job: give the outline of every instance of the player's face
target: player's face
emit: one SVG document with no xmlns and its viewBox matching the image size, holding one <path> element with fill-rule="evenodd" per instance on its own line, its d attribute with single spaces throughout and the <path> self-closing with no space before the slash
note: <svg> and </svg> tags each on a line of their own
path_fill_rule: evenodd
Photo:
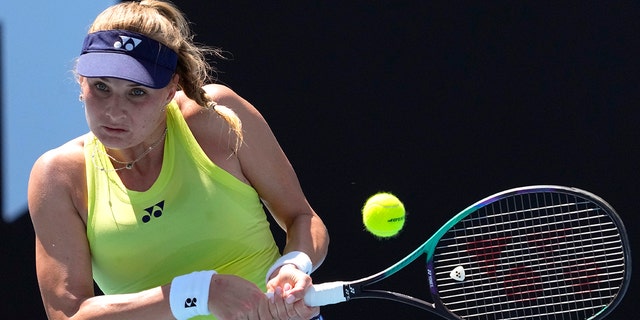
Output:
<svg viewBox="0 0 640 320">
<path fill-rule="evenodd" d="M 86 117 L 89 128 L 107 148 L 122 149 L 134 146 L 147 140 L 160 126 L 164 127 L 165 117 L 164 107 L 172 99 L 175 92 L 175 86 L 171 84 L 165 88 L 157 89 L 149 88 L 130 81 L 114 78 L 86 78 L 82 77 L 80 82 L 86 109 Z"/>
</svg>

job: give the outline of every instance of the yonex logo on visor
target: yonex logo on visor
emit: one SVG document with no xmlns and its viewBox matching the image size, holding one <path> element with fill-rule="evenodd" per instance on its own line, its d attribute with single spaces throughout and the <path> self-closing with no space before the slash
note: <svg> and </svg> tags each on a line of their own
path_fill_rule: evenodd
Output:
<svg viewBox="0 0 640 320">
<path fill-rule="evenodd" d="M 161 88 L 166 86 L 170 81 L 176 69 L 178 57 L 175 52 L 163 44 L 144 35 L 126 30 L 106 30 L 88 34 L 85 38 L 76 69 L 78 74 L 85 77 L 112 77 L 132 81 L 151 88 Z"/>
<path fill-rule="evenodd" d="M 121 41 L 114 43 L 114 48 L 118 49 L 121 48 L 128 51 L 131 51 L 143 40 L 135 38 L 126 36 L 120 36 Z"/>
</svg>

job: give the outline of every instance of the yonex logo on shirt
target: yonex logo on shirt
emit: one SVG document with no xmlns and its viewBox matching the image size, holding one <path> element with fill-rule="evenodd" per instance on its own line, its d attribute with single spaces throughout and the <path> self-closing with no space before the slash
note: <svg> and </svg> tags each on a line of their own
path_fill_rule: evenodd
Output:
<svg viewBox="0 0 640 320">
<path fill-rule="evenodd" d="M 151 219 L 153 217 L 158 218 L 162 216 L 164 207 L 164 200 L 150 207 L 144 209 L 146 213 L 147 214 L 143 215 L 141 219 L 143 223 L 148 223 Z"/>
</svg>

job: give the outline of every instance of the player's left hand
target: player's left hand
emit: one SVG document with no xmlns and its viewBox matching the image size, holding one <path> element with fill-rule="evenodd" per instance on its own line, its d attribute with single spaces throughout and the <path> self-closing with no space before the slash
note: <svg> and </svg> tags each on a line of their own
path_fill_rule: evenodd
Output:
<svg viewBox="0 0 640 320">
<path fill-rule="evenodd" d="M 319 314 L 319 307 L 310 307 L 305 304 L 303 299 L 305 291 L 312 285 L 312 280 L 310 276 L 299 270 L 293 265 L 284 265 L 273 273 L 271 278 L 267 284 L 267 291 L 273 294 L 269 308 L 274 319 L 306 320 L 310 319 Z"/>
</svg>

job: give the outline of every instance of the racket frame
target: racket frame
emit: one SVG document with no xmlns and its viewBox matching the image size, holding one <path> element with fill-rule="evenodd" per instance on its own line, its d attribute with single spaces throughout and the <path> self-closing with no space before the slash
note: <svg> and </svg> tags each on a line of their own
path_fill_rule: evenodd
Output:
<svg viewBox="0 0 640 320">
<path fill-rule="evenodd" d="M 605 209 L 618 228 L 624 251 L 625 265 L 624 279 L 622 282 L 622 286 L 616 296 L 609 305 L 589 319 L 601 319 L 611 312 L 621 301 L 629 286 L 631 274 L 631 256 L 629 242 L 624 224 L 613 208 L 601 198 L 587 191 L 576 188 L 553 185 L 534 185 L 506 190 L 480 200 L 464 209 L 449 220 L 426 241 L 409 254 L 394 264 L 383 270 L 367 277 L 352 281 L 337 281 L 313 286 L 311 291 L 322 291 L 341 286 L 344 300 L 332 302 L 333 303 L 348 301 L 353 299 L 372 298 L 391 300 L 399 302 L 432 312 L 449 319 L 463 319 L 450 312 L 441 302 L 437 287 L 433 257 L 437 244 L 446 233 L 456 224 L 480 208 L 510 196 L 546 192 L 563 193 L 591 200 L 599 206 Z M 426 254 L 427 270 L 427 275 L 432 302 L 427 301 L 401 293 L 386 290 L 366 289 L 366 287 L 390 277 L 423 255 Z"/>
</svg>

